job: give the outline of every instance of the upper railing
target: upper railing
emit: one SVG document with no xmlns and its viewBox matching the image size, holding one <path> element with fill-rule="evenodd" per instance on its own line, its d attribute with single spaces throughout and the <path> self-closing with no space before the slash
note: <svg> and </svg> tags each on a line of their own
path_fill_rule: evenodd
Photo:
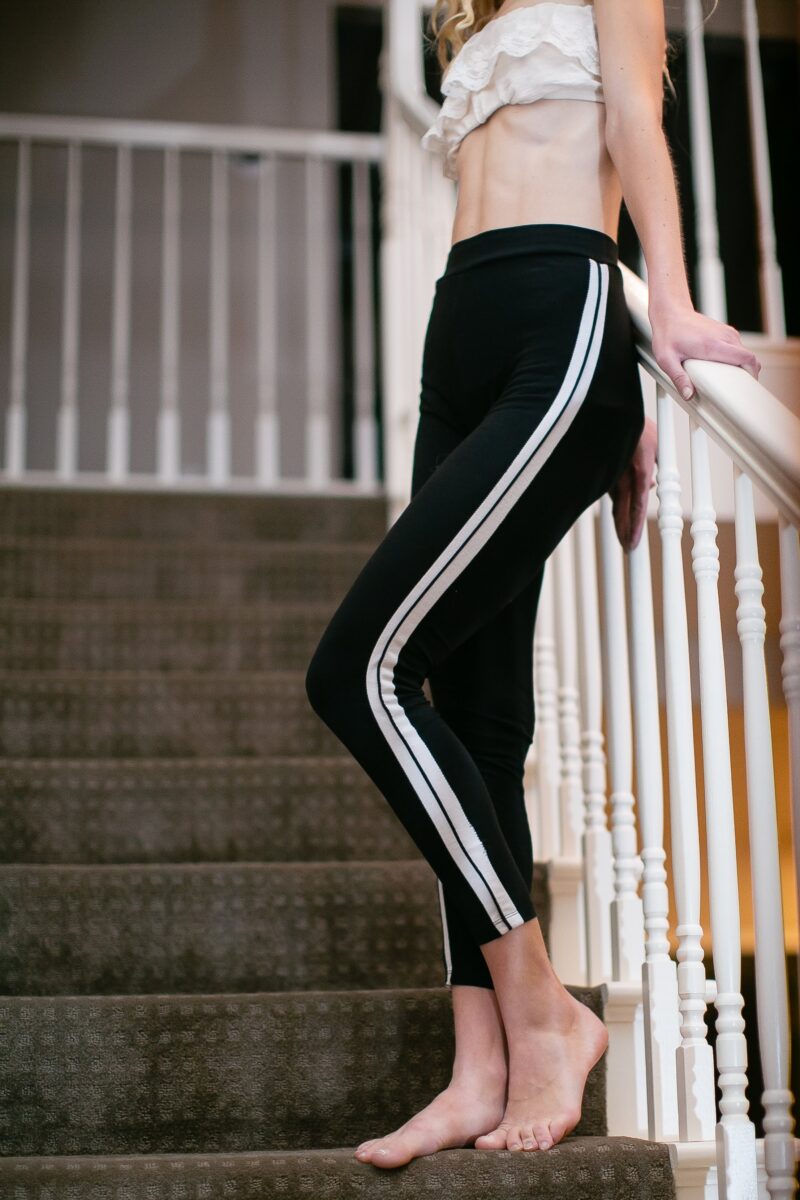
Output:
<svg viewBox="0 0 800 1200">
<path fill-rule="evenodd" d="M 379 479 L 376 391 L 378 365 L 373 261 L 377 256 L 377 182 L 373 168 L 382 160 L 381 136 L 236 126 L 0 115 L 0 144 L 16 158 L 8 398 L 0 481 L 275 489 L 281 487 L 374 489 Z M 30 367 L 45 358 L 61 367 L 48 378 Z M 345 364 L 352 421 L 343 428 Z M 91 345 L 81 337 L 82 317 L 92 321 Z M 349 295 L 350 327 L 344 325 L 341 295 Z M 57 328 L 52 328 L 52 292 L 59 294 Z M 205 445 L 196 446 L 195 430 L 205 428 Z M 106 338 L 99 331 L 103 311 L 108 313 Z M 110 168 L 114 185 L 103 187 Z"/>
<path fill-rule="evenodd" d="M 698 1193 L 736 1199 L 792 1196 L 797 1145 L 793 1136 L 786 945 L 765 650 L 766 625 L 753 489 L 779 523 L 782 681 L 789 719 L 796 865 L 800 856 L 800 421 L 744 369 L 716 362 L 685 361 L 698 398 L 686 404 L 653 359 L 645 282 L 621 265 L 648 412 L 658 421 L 658 465 L 653 538 L 648 527 L 635 551 L 625 555 L 616 536 L 610 496 L 586 511 L 547 562 L 535 636 L 536 729 L 528 765 L 528 800 L 536 857 L 549 865 L 551 904 L 550 947 L 556 969 L 566 981 L 606 984 L 609 1041 L 609 1132 L 652 1137 L 671 1143 L 680 1196 L 690 1170 Z M 389 45 L 384 52 L 385 174 L 384 252 L 386 483 L 395 516 L 408 501 L 423 338 L 435 284 L 450 245 L 456 195 L 438 160 L 420 149 L 419 139 L 438 111 L 423 89 L 421 5 L 416 0 L 389 0 Z M 741 977 L 740 917 L 729 717 L 739 704 L 724 670 L 716 493 L 723 486 L 734 495 L 736 628 L 739 641 L 759 1040 L 765 1137 L 757 1140 L 749 1111 Z M 697 639 L 690 639 L 682 547 L 684 516 L 678 422 L 688 421 L 693 576 L 697 611 Z M 711 939 L 701 925 L 700 811 L 704 811 Z M 698 797 L 694 757 L 696 721 L 703 758 L 703 796 Z M 663 810 L 669 794 L 670 878 L 666 869 Z M 706 1038 L 705 1009 L 715 1003 L 715 1049 Z M 651 577 L 650 547 L 661 550 L 658 595 Z M 713 945 L 714 980 L 706 978 L 704 943 Z M 762 274 L 769 295 L 776 296 L 776 274 L 770 265 Z M 693 652 L 698 661 L 699 695 L 693 695 L 690 669 Z M 670 932 L 668 883 L 674 898 L 677 926 Z M 661 761 L 663 704 L 668 771 Z"/>
</svg>

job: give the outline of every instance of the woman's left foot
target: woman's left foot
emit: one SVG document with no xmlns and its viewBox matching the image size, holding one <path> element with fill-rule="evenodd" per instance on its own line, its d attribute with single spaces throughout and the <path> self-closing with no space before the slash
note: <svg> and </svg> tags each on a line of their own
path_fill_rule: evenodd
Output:
<svg viewBox="0 0 800 1200">
<path fill-rule="evenodd" d="M 473 1144 L 476 1138 L 495 1128 L 502 1117 L 505 1105 L 505 1085 L 490 1084 L 466 1087 L 452 1083 L 427 1106 L 394 1132 L 380 1138 L 364 1141 L 354 1153 L 358 1160 L 380 1167 L 398 1167 L 419 1156 L 429 1155 L 446 1148 L 458 1148 Z"/>
</svg>

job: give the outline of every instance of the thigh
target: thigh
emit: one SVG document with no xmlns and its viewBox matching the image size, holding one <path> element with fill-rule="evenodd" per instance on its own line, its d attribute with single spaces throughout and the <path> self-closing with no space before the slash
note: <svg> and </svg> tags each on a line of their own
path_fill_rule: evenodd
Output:
<svg viewBox="0 0 800 1200">
<path fill-rule="evenodd" d="M 419 682 L 530 585 L 558 543 L 584 509 L 606 491 L 633 450 L 640 431 L 641 413 L 604 404 L 608 381 L 604 380 L 605 287 L 594 262 L 583 266 L 568 294 L 571 309 L 549 320 L 549 332 L 538 325 L 506 370 L 499 393 L 489 390 L 497 376 L 483 378 L 485 410 L 465 435 L 451 415 L 457 411 L 452 393 L 450 413 L 436 398 L 446 383 L 441 339 L 430 344 L 438 351 L 431 359 L 443 369 L 425 392 L 417 436 L 414 495 L 360 573 L 332 621 L 331 635 L 340 635 L 351 670 L 361 670 L 361 647 L 368 647 L 375 671 L 391 672 L 398 687 L 415 691 Z"/>
</svg>

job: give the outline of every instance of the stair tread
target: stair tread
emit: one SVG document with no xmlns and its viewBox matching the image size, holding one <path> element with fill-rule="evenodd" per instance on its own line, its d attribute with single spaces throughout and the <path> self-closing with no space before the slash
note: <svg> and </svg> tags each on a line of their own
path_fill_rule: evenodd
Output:
<svg viewBox="0 0 800 1200">
<path fill-rule="evenodd" d="M 5 1097 L 26 1096 L 25 1103 L 15 1104 L 13 1124 L 0 1123 L 0 1155 L 237 1151 L 259 1146 L 266 1149 L 318 1149 L 353 1144 L 403 1123 L 446 1086 L 451 1076 L 453 1048 L 452 1006 L 449 988 L 422 988 L 236 993 L 0 997 L 0 1076 Z M 605 1056 L 589 1074 L 578 1134 L 605 1135 Z M 602 1016 L 603 994 L 599 988 L 570 988 L 572 994 Z"/>
<path fill-rule="evenodd" d="M 153 1155 L 14 1157 L 0 1161 L 0 1176 L 14 1185 L 16 1200 L 40 1200 L 39 1186 L 47 1186 L 47 1196 L 58 1200 L 67 1188 L 124 1185 L 127 1200 L 171 1200 L 175 1187 L 210 1190 L 235 1200 L 276 1194 L 270 1185 L 274 1184 L 287 1199 L 325 1195 L 329 1200 L 349 1200 L 355 1194 L 416 1200 L 422 1195 L 441 1194 L 461 1200 L 491 1196 L 493 1200 L 517 1200 L 524 1195 L 535 1195 L 543 1200 L 562 1200 L 567 1186 L 571 1200 L 672 1200 L 674 1193 L 667 1145 L 629 1137 L 570 1136 L 549 1151 L 529 1154 L 450 1149 L 416 1159 L 400 1169 L 385 1171 L 354 1159 L 355 1144 L 327 1149 Z"/>
</svg>

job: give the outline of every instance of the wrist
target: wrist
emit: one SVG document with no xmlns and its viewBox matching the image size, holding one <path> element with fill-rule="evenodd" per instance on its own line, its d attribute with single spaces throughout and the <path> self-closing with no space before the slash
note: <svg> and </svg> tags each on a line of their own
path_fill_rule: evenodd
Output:
<svg viewBox="0 0 800 1200">
<path fill-rule="evenodd" d="M 695 312 L 694 305 L 688 289 L 678 292 L 660 293 L 649 288 L 648 303 L 648 316 L 652 325 L 654 321 L 661 321 L 675 316 Z"/>
</svg>

